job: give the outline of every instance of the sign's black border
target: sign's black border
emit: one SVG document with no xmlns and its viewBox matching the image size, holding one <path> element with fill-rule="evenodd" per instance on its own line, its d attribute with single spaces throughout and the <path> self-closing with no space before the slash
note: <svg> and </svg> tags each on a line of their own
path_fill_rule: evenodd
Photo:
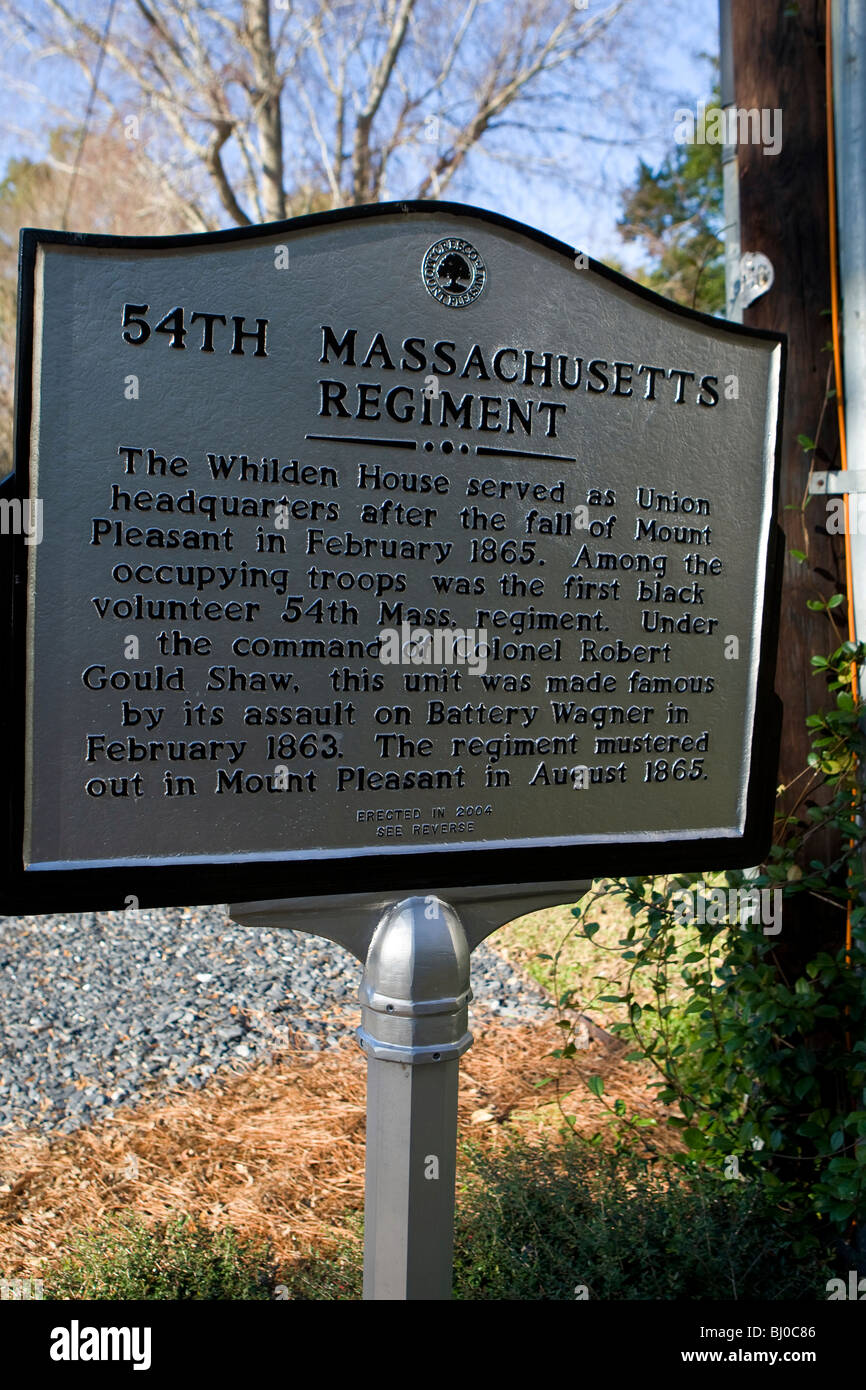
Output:
<svg viewBox="0 0 866 1390">
<path fill-rule="evenodd" d="M 363 892 L 433 890 L 442 885 L 537 884 L 615 876 L 746 867 L 761 862 L 770 842 L 781 725 L 781 703 L 773 691 L 784 547 L 781 530 L 775 523 L 770 530 L 745 829 L 742 836 L 707 839 L 495 848 L 475 847 L 394 855 L 331 854 L 322 859 L 94 868 L 24 871 L 27 549 L 22 536 L 0 536 L 0 615 L 6 656 L 0 680 L 0 707 L 5 735 L 4 785 L 0 801 L 0 914 L 27 915 L 64 911 L 121 910 L 131 895 L 141 908 Z M 15 471 L 0 484 L 0 498 L 29 498 L 35 261 L 39 244 L 154 250 L 234 243 L 348 221 L 429 213 L 485 223 L 510 231 L 574 261 L 575 250 L 549 235 L 494 212 L 457 203 L 417 200 L 363 205 L 242 228 L 175 236 L 129 237 L 25 228 L 20 235 L 18 342 L 16 358 Z M 772 342 L 781 349 L 779 410 L 773 472 L 773 514 L 777 509 L 786 349 L 785 335 L 736 324 L 674 304 L 588 257 L 590 269 L 613 284 L 661 308 L 721 333 Z"/>
</svg>

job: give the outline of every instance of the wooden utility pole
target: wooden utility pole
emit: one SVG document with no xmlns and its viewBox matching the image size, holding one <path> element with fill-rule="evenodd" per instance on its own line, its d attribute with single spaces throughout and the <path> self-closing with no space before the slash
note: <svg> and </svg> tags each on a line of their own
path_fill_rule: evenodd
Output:
<svg viewBox="0 0 866 1390">
<path fill-rule="evenodd" d="M 767 154 L 761 143 L 741 143 L 738 147 L 742 251 L 766 254 L 775 269 L 775 281 L 769 292 L 744 310 L 745 323 L 784 332 L 789 336 L 779 509 L 787 541 L 776 685 L 784 707 L 779 783 L 791 788 L 781 801 L 786 810 L 796 806 L 811 779 L 805 774 L 809 744 L 806 716 L 829 703 L 826 685 L 810 666 L 812 653 L 827 654 L 847 638 L 845 607 L 834 609 L 835 631 L 826 614 L 809 610 L 806 601 L 845 590 L 843 541 L 825 534 L 825 500 L 814 497 L 804 512 L 811 458 L 797 438 L 802 434 L 818 442 L 816 469 L 839 467 L 835 401 L 826 399 L 827 388 L 835 385 L 832 374 L 828 210 L 827 123 L 825 92 L 825 0 L 801 0 L 797 6 L 732 0 L 732 36 L 736 107 L 781 112 L 782 140 L 779 154 Z M 811 956 L 818 948 L 819 920 L 823 912 L 821 943 L 844 933 L 844 914 L 809 897 L 809 940 L 801 943 Z M 829 836 L 819 845 L 815 836 L 809 857 L 833 856 L 833 843 Z M 790 549 L 808 552 L 808 563 L 801 564 L 790 555 Z M 779 942 L 784 955 L 794 943 Z"/>
<path fill-rule="evenodd" d="M 787 333 L 788 347 L 780 477 L 779 518 L 786 537 L 776 688 L 784 704 L 779 781 L 785 788 L 778 809 L 801 817 L 810 802 L 824 802 L 828 797 L 806 762 L 811 745 L 806 716 L 832 704 L 835 698 L 811 665 L 811 656 L 833 652 L 848 635 L 845 603 L 828 613 L 807 608 L 808 601 L 845 591 L 844 537 L 826 534 L 826 498 L 809 496 L 808 485 L 813 456 L 797 438 L 802 435 L 818 442 L 813 467 L 822 471 L 840 467 L 836 401 L 826 393 L 835 387 L 832 346 L 826 80 L 826 0 L 799 0 L 798 5 L 731 0 L 731 27 L 736 108 L 781 113 L 782 141 L 778 155 L 765 154 L 761 144 L 738 143 L 741 252 L 765 254 L 773 265 L 775 281 L 769 291 L 744 310 L 744 323 Z M 846 942 L 845 904 L 808 891 L 785 896 L 781 931 L 769 955 L 781 981 L 791 989 L 820 951 L 835 955 Z M 844 1022 L 841 1016 L 816 1020 L 810 1033 L 797 1039 L 814 1054 L 822 1099 L 831 1113 L 855 1101 L 845 1093 L 845 1078 L 823 1063 L 843 1046 Z M 812 835 L 799 858 L 805 870 L 814 859 L 830 865 L 842 849 L 838 832 L 824 827 Z M 803 1164 L 781 1154 L 774 1160 L 781 1173 L 802 1180 Z M 789 551 L 807 552 L 808 560 L 800 564 Z"/>
</svg>

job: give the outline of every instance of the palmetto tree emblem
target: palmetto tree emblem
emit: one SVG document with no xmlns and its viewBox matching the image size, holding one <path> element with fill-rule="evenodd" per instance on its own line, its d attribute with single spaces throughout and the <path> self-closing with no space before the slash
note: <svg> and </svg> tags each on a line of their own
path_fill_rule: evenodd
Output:
<svg viewBox="0 0 866 1390">
<path fill-rule="evenodd" d="M 442 287 L 452 293 L 459 294 L 463 292 L 471 282 L 473 277 L 473 272 L 464 257 L 455 252 L 448 254 L 438 267 L 437 274 Z"/>
<path fill-rule="evenodd" d="M 422 277 L 428 293 L 439 302 L 448 307 L 464 307 L 472 303 L 485 288 L 487 277 L 486 265 L 476 247 L 462 238 L 450 236 L 443 238 L 428 248 L 422 264 Z"/>
</svg>

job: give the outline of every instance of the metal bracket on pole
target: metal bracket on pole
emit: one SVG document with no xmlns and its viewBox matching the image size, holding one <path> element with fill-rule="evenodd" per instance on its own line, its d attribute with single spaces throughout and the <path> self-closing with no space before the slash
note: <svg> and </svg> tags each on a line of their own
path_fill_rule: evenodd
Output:
<svg viewBox="0 0 866 1390">
<path fill-rule="evenodd" d="M 842 469 L 844 470 L 814 471 L 809 478 L 809 495 L 840 496 L 866 492 L 866 471 L 860 470 Z"/>
<path fill-rule="evenodd" d="M 447 1300 L 451 1297 L 459 1058 L 473 1042 L 468 1027 L 470 950 L 457 912 L 436 896 L 407 898 L 384 913 L 370 945 L 361 987 L 362 1023 L 357 1035 L 368 1061 L 365 1216 L 364 1298 L 370 1300 Z"/>
<path fill-rule="evenodd" d="M 740 258 L 737 276 L 733 286 L 733 303 L 740 311 L 769 291 L 774 282 L 774 269 L 768 257 L 762 253 L 743 253 Z"/>
</svg>

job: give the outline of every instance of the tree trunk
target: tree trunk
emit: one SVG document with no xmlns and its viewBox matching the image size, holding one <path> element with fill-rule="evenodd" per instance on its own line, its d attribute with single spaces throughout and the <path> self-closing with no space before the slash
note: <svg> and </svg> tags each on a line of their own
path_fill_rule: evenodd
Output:
<svg viewBox="0 0 866 1390">
<path fill-rule="evenodd" d="M 807 600 L 844 590 L 844 553 L 840 539 L 827 536 L 825 500 L 815 497 L 801 514 L 812 457 L 797 440 L 801 434 L 818 441 L 817 469 L 838 466 L 838 436 L 835 400 L 825 401 L 832 354 L 825 349 L 831 336 L 828 210 L 827 119 L 825 96 L 825 0 L 803 0 L 786 15 L 784 4 L 754 4 L 752 0 L 732 0 L 736 107 L 782 112 L 782 148 L 776 156 L 765 154 L 760 144 L 738 145 L 742 250 L 767 254 L 776 272 L 773 288 L 744 312 L 747 324 L 786 332 L 788 348 L 778 517 L 790 548 L 809 553 L 806 564 L 785 556 L 776 686 L 784 706 L 779 782 L 789 789 L 780 800 L 785 811 L 808 804 L 812 772 L 806 773 L 809 741 L 806 716 L 833 702 L 822 677 L 812 672 L 811 654 L 828 654 L 848 636 L 844 605 L 834 610 L 838 633 L 825 613 L 809 610 Z M 774 944 L 773 958 L 782 979 L 791 987 L 818 950 L 835 953 L 844 942 L 845 914 L 839 905 L 805 893 L 785 898 L 782 932 Z M 839 852 L 839 832 L 823 829 L 810 838 L 802 860 L 831 862 Z M 842 1023 L 828 1020 L 826 1030 L 808 1039 L 818 1054 L 839 1044 L 831 1035 Z M 826 1072 L 821 1082 L 829 1103 L 838 1082 Z"/>
<path fill-rule="evenodd" d="M 786 553 L 776 686 L 785 705 L 779 782 L 792 789 L 782 800 L 790 808 L 802 793 L 809 743 L 806 716 L 829 702 L 825 684 L 812 670 L 810 656 L 834 649 L 847 636 L 844 608 L 833 610 L 840 632 L 837 636 L 824 613 L 809 611 L 806 600 L 844 589 L 844 555 L 841 544 L 825 533 L 826 511 L 822 498 L 810 501 L 805 517 L 809 541 L 805 544 L 802 509 L 811 460 L 797 439 L 800 434 L 816 439 L 825 399 L 831 355 L 825 348 L 831 336 L 825 88 L 825 0 L 804 0 L 787 15 L 782 4 L 754 5 L 751 0 L 733 0 L 733 34 L 736 106 L 782 112 L 782 147 L 778 155 L 765 154 L 761 144 L 738 145 L 742 251 L 765 253 L 775 268 L 773 288 L 744 311 L 747 324 L 783 331 L 789 336 L 779 508 L 789 547 L 810 554 L 805 565 Z M 824 411 L 816 463 L 819 468 L 838 466 L 838 437 L 834 399 Z"/>
<path fill-rule="evenodd" d="M 256 89 L 255 109 L 257 118 L 262 174 L 263 203 L 266 220 L 283 220 L 286 216 L 286 203 L 284 187 L 282 122 L 280 105 L 281 85 L 277 75 L 271 38 L 269 0 L 247 0 L 247 23 Z"/>
</svg>

